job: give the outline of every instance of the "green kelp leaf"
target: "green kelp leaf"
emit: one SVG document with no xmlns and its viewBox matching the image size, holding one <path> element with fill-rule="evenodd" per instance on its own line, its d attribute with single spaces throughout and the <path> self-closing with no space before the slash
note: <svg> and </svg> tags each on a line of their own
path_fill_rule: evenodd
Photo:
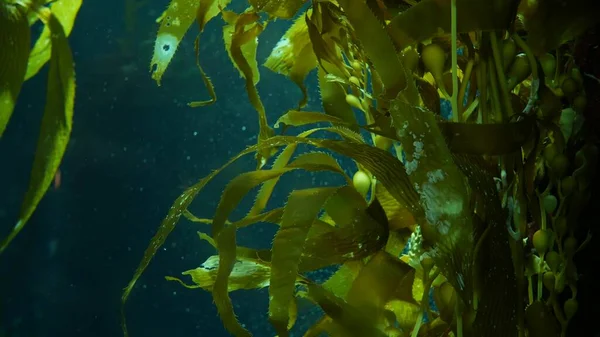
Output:
<svg viewBox="0 0 600 337">
<path fill-rule="evenodd" d="M 170 4 L 161 17 L 160 27 L 157 34 L 152 59 L 150 65 L 150 70 L 152 73 L 152 77 L 160 87 L 162 77 L 168 66 L 174 56 L 179 44 L 189 28 L 196 18 L 196 13 L 200 2 L 196 0 L 171 0 Z M 208 0 L 216 4 L 217 0 Z"/>
<path fill-rule="evenodd" d="M 531 138 L 535 124 L 535 118 L 527 117 L 517 122 L 486 124 L 439 122 L 438 125 L 450 149 L 454 153 L 487 155 L 502 155 L 514 153 L 520 149 Z"/>
<path fill-rule="evenodd" d="M 27 80 L 37 74 L 42 67 L 47 63 L 51 56 L 51 34 L 52 32 L 48 26 L 45 26 L 41 34 L 38 38 L 29 56 L 29 61 L 27 67 L 27 73 L 25 79 Z M 62 26 L 66 36 L 68 37 L 72 30 L 77 15 L 82 3 L 82 0 L 59 0 L 51 3 L 50 8 L 53 14 Z"/>
<path fill-rule="evenodd" d="M 361 269 L 364 265 L 364 262 L 361 260 L 356 260 L 354 261 L 348 261 L 342 264 L 338 270 L 330 277 L 323 283 L 323 287 L 334 295 L 341 298 L 345 298 L 351 287 L 354 280 L 358 275 Z"/>
<path fill-rule="evenodd" d="M 597 8 L 597 1 L 593 0 L 571 0 L 566 2 L 561 0 L 538 0 L 533 2 L 534 6 L 529 6 L 528 2 L 524 2 L 521 6 L 520 11 L 523 16 L 523 20 L 528 33 L 526 41 L 536 55 L 542 55 L 548 51 L 556 49 L 561 45 L 575 38 L 599 22 L 599 17 L 596 10 L 589 10 L 592 8 Z"/>
<path fill-rule="evenodd" d="M 72 128 L 75 94 L 75 74 L 72 54 L 64 31 L 58 19 L 47 9 L 39 11 L 40 19 L 48 26 L 51 31 L 52 52 L 48 77 L 45 109 L 28 188 L 22 204 L 17 224 L 9 235 L 0 245 L 0 252 L 4 251 L 13 238 L 17 235 L 32 215 L 54 178 L 67 146 Z"/>
<path fill-rule="evenodd" d="M 281 116 L 277 121 L 274 126 L 275 128 L 279 128 L 281 123 L 287 126 L 293 126 L 295 127 L 324 122 L 328 122 L 334 125 L 351 126 L 343 120 L 335 116 L 318 112 L 301 111 L 295 110 L 290 110 Z"/>
<path fill-rule="evenodd" d="M 280 18 L 289 19 L 293 17 L 299 11 L 306 1 L 304 0 L 249 0 L 248 2 L 258 11 L 266 12 L 271 16 Z"/>
<path fill-rule="evenodd" d="M 271 273 L 271 268 L 268 264 L 256 259 L 242 257 L 238 257 L 229 278 L 228 291 L 230 292 L 242 289 L 250 290 L 263 288 L 269 286 L 269 281 Z M 211 256 L 197 268 L 183 272 L 182 275 L 189 275 L 197 286 L 205 290 L 212 291 L 214 285 L 219 264 L 219 255 Z M 181 281 L 171 276 L 166 279 Z"/>
<path fill-rule="evenodd" d="M 0 109 L 0 137 L 1 137 L 7 125 L 16 104 L 18 96 L 25 78 L 30 48 L 30 29 L 28 23 L 26 14 L 24 9 L 16 5 L 0 3 Z"/>
<path fill-rule="evenodd" d="M 336 323 L 343 328 L 344 336 L 359 337 L 386 337 L 384 333 L 373 325 L 366 322 L 361 311 L 323 288 L 322 286 L 311 282 L 307 284 L 308 292 L 306 296 L 311 300 L 319 305 L 328 316 Z"/>
<path fill-rule="evenodd" d="M 400 91 L 406 90 L 406 96 L 409 101 L 415 104 L 418 102 L 418 93 L 412 77 L 409 77 L 405 70 L 387 33 L 381 23 L 371 11 L 364 1 L 342 0 L 338 0 L 363 47 L 366 54 L 372 62 L 384 85 L 384 96 L 390 99 L 395 98 Z"/>
<path fill-rule="evenodd" d="M 396 46 L 401 50 L 406 46 L 420 42 L 440 34 L 450 34 L 451 17 L 450 13 L 451 1 L 423 0 L 394 17 L 388 25 L 387 29 Z M 457 24 L 457 33 L 463 33 L 481 30 L 481 31 L 502 30 L 507 29 L 515 18 L 517 7 L 520 1 L 512 0 L 456 0 L 456 8 L 458 17 Z"/>
<path fill-rule="evenodd" d="M 288 308 L 294 297 L 295 280 L 299 271 L 298 266 L 309 230 L 328 198 L 340 189 L 336 187 L 330 188 L 316 188 L 293 191 L 290 195 L 284 210 L 280 227 L 273 240 L 272 255 L 272 271 L 269 292 L 269 319 L 280 337 L 288 336 L 287 328 L 289 320 Z"/>
<path fill-rule="evenodd" d="M 364 319 L 372 322 L 376 322 L 380 319 L 384 312 L 384 308 L 386 303 L 395 297 L 398 292 L 397 289 L 402 288 L 410 289 L 412 285 L 415 275 L 415 270 L 407 264 L 395 257 L 384 251 L 380 251 L 373 255 L 356 277 L 346 298 L 347 302 L 362 311 Z M 413 301 L 412 296 L 409 295 L 401 300 Z"/>
<path fill-rule="evenodd" d="M 152 77 L 160 87 L 162 77 L 177 50 L 179 44 L 194 21 L 197 21 L 201 33 L 206 23 L 217 15 L 229 4 L 231 0 L 208 0 L 204 1 L 192 0 L 171 0 L 170 4 L 163 14 L 160 19 L 160 26 L 155 40 L 155 44 L 152 59 L 150 65 L 150 70 L 152 73 Z M 200 67 L 201 73 L 203 72 Z"/>
<path fill-rule="evenodd" d="M 246 216 L 256 215 L 263 211 L 267 204 L 279 179 L 280 178 L 275 178 L 262 184 L 260 190 L 255 199 L 254 204 Z M 283 151 L 279 154 L 272 165 L 272 169 L 280 169 L 286 167 L 291 159 L 297 147 L 296 143 L 285 147 Z"/>
<path fill-rule="evenodd" d="M 308 98 L 308 92 L 306 87 L 304 81 L 309 72 L 317 66 L 317 61 L 309 36 L 307 24 L 304 16 L 301 15 L 295 19 L 294 23 L 286 32 L 273 49 L 271 53 L 263 65 L 273 71 L 288 77 L 300 88 L 303 96 L 298 105 L 299 109 L 306 105 Z M 309 8 L 308 12 L 312 11 Z"/>
</svg>

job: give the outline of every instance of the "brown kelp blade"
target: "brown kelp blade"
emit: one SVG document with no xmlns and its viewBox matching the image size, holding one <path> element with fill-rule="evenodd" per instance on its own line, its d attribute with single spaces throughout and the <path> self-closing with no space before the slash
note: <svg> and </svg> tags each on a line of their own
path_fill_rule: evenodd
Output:
<svg viewBox="0 0 600 337">
<path fill-rule="evenodd" d="M 532 136 L 535 124 L 535 120 L 531 117 L 528 117 L 516 122 L 485 124 L 441 122 L 437 123 L 450 149 L 454 153 L 481 155 L 503 155 L 517 152 Z"/>
<path fill-rule="evenodd" d="M 9 235 L 0 245 L 0 252 L 4 251 L 8 245 L 24 226 L 31 216 L 52 182 L 66 149 L 71 133 L 74 108 L 75 88 L 75 73 L 72 55 L 65 32 L 57 18 L 46 8 L 41 8 L 39 12 L 40 18 L 49 28 L 52 33 L 51 37 L 52 49 L 47 83 L 46 104 L 41 126 L 28 189 L 23 201 L 17 224 Z"/>
<path fill-rule="evenodd" d="M 26 14 L 24 8 L 4 2 L 0 4 L 0 121 L 0 137 L 1 137 L 8 123 L 14 109 L 23 82 L 24 82 L 30 50 L 30 30 Z"/>
</svg>

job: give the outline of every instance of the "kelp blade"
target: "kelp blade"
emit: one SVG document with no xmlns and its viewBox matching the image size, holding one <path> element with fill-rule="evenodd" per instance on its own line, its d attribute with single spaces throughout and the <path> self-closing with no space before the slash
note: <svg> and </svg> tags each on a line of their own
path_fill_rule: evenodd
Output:
<svg viewBox="0 0 600 337">
<path fill-rule="evenodd" d="M 74 107 L 75 89 L 75 74 L 72 55 L 65 33 L 58 19 L 48 10 L 41 10 L 40 14 L 41 18 L 51 31 L 52 52 L 47 84 L 46 103 L 28 189 L 22 204 L 18 222 L 9 235 L 0 245 L 0 252 L 2 252 L 23 227 L 31 216 L 52 182 L 66 149 L 71 133 Z"/>
<path fill-rule="evenodd" d="M 160 85 L 162 77 L 173 57 L 181 41 L 189 28 L 196 18 L 196 12 L 199 5 L 199 0 L 172 0 L 163 15 L 159 29 L 156 37 L 153 55 L 150 65 L 150 69 L 152 73 L 152 78 Z"/>
<path fill-rule="evenodd" d="M 295 282 L 299 270 L 298 266 L 309 230 L 328 198 L 336 192 L 339 188 L 314 188 L 302 190 L 296 190 L 291 193 L 285 206 L 280 227 L 275 236 L 272 249 L 272 270 L 269 291 L 269 319 L 280 337 L 286 337 L 289 333 L 287 329 L 289 320 L 289 305 L 293 301 Z"/>
<path fill-rule="evenodd" d="M 300 88 L 303 96 L 299 104 L 299 108 L 303 107 L 307 103 L 308 95 L 307 89 L 304 84 L 304 80 L 308 73 L 317 66 L 317 60 L 309 36 L 308 28 L 304 16 L 300 15 L 296 19 L 293 25 L 288 29 L 284 35 L 276 45 L 263 65 L 273 71 L 288 77 Z M 307 13 L 311 12 L 310 8 Z"/>
<path fill-rule="evenodd" d="M 327 170 L 331 168 L 321 162 L 314 163 L 309 160 L 304 161 L 281 169 L 259 170 L 245 173 L 236 177 L 226 186 L 216 210 L 212 226 L 212 235 L 215 239 L 219 253 L 219 266 L 212 294 L 220 316 L 227 330 L 237 336 L 246 336 L 250 334 L 236 319 L 231 301 L 228 294 L 228 285 L 230 274 L 236 260 L 236 239 L 235 235 L 236 229 L 235 225 L 226 222 L 228 217 L 244 196 L 248 194 L 251 189 L 270 180 L 277 178 L 286 173 L 298 169 L 303 169 L 311 171 Z M 284 319 L 286 325 L 279 327 L 284 333 L 289 321 Z M 287 315 L 289 307 L 289 300 L 285 305 L 285 315 Z M 313 154 L 302 155 L 300 158 L 306 158 Z M 275 315 L 282 315 L 281 310 Z M 281 318 L 276 322 L 282 322 Z"/>
<path fill-rule="evenodd" d="M 51 31 L 48 26 L 46 26 L 37 40 L 30 54 L 27 69 L 26 80 L 32 77 L 39 72 L 39 71 L 51 57 Z M 67 37 L 70 35 L 78 12 L 82 4 L 82 0 L 59 0 L 52 3 L 50 7 L 53 14 L 61 24 Z"/>
<path fill-rule="evenodd" d="M 0 137 L 1 137 L 9 121 L 17 101 L 18 96 L 25 78 L 30 49 L 30 29 L 25 11 L 20 7 L 10 4 L 0 3 Z"/>
</svg>

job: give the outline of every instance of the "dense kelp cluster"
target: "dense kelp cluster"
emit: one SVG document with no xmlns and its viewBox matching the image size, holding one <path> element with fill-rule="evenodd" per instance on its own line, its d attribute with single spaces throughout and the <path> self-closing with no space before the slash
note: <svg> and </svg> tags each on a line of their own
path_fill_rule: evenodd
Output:
<svg viewBox="0 0 600 337">
<path fill-rule="evenodd" d="M 220 16 L 223 21 L 223 41 L 232 63 L 244 80 L 250 102 L 257 112 L 260 129 L 257 144 L 245 149 L 220 168 L 192 185 L 176 200 L 147 249 L 123 296 L 123 305 L 146 267 L 181 217 L 210 225 L 210 233 L 199 235 L 218 251 L 199 267 L 183 272 L 193 283 L 169 276 L 187 287 L 210 291 L 225 328 L 234 336 L 252 336 L 236 316 L 228 292 L 269 287 L 268 318 L 279 337 L 288 336 L 297 319 L 297 301 L 309 301 L 320 307 L 325 315 L 303 335 L 358 336 L 565 336 L 570 319 L 577 313 L 577 271 L 572 257 L 588 242 L 575 236 L 579 213 L 591 194 L 589 185 L 599 152 L 583 121 L 586 99 L 581 73 L 573 60 L 570 42 L 598 20 L 586 8 L 591 1 L 424 0 L 420 1 L 334 0 L 249 0 L 247 9 L 239 14 L 228 9 L 230 0 L 173 0 L 162 16 L 151 63 L 152 77 L 159 83 L 188 28 L 196 21 L 200 34 L 208 21 Z M 284 112 L 272 126 L 283 129 L 322 123 L 296 136 L 274 135 L 256 87 L 260 75 L 256 52 L 261 33 L 274 18 L 294 20 L 263 65 L 291 79 L 302 91 L 296 109 Z M 224 189 L 213 219 L 199 219 L 186 209 L 205 185 L 227 166 L 247 154 L 256 154 L 257 167 L 232 179 Z M 298 170 L 331 172 L 343 176 L 346 185 L 293 190 L 282 208 L 269 208 L 269 199 L 280 177 Z M 258 250 L 236 245 L 236 230 L 262 221 L 279 226 L 270 249 Z M 316 68 L 323 111 L 305 111 L 308 93 L 303 79 Z M 200 35 L 196 39 L 197 64 L 211 99 L 189 103 L 193 108 L 214 103 L 218 97 L 207 73 L 201 68 Z M 255 187 L 261 187 L 249 212 L 239 221 L 228 220 L 240 202 Z M 341 268 L 322 284 L 308 278 L 307 272 L 335 265 Z M 351 178 L 335 159 L 337 155 L 353 159 L 358 169 Z M 305 145 L 328 152 L 297 152 L 298 145 Z M 450 102 L 451 116 L 442 114 L 441 103 Z M 430 292 L 437 306 L 430 307 Z"/>
<path fill-rule="evenodd" d="M 50 63 L 47 83 L 45 107 L 28 189 L 23 201 L 17 222 L 7 237 L 0 242 L 0 254 L 4 251 L 25 225 L 50 186 L 56 174 L 70 138 L 74 108 L 75 92 L 75 74 L 72 54 L 67 37 L 71 31 L 82 1 L 74 0 L 41 1 L 36 0 L 0 0 L 0 138 L 3 135 L 16 104 L 23 83 L 37 74 L 45 64 Z M 36 37 L 32 28 L 41 21 L 45 27 Z M 31 47 L 32 36 L 38 38 Z"/>
</svg>

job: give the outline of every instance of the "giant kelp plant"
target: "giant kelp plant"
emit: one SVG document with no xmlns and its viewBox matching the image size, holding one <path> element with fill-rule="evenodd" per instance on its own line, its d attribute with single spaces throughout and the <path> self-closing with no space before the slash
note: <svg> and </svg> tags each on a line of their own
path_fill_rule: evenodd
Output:
<svg viewBox="0 0 600 337">
<path fill-rule="evenodd" d="M 225 328 L 235 337 L 252 335 L 236 318 L 229 291 L 269 287 L 268 318 L 279 337 L 288 336 L 296 320 L 298 300 L 311 301 L 325 313 L 304 335 L 353 336 L 567 336 L 569 322 L 577 311 L 577 271 L 572 257 L 589 241 L 576 235 L 582 225 L 577 218 L 590 195 L 590 183 L 599 151 L 582 117 L 587 105 L 582 76 L 573 58 L 571 41 L 597 22 L 589 1 L 523 0 L 314 0 L 307 5 L 305 0 L 249 0 L 248 8 L 240 14 L 227 9 L 231 0 L 173 0 L 161 17 L 151 67 L 152 77 L 159 82 L 188 28 L 196 21 L 201 33 L 207 22 L 219 15 L 223 20 L 223 41 L 231 61 L 244 79 L 249 99 L 258 114 L 259 141 L 186 190 L 174 203 L 146 251 L 122 298 L 124 305 L 134 285 L 182 216 L 211 225 L 211 233 L 199 236 L 218 251 L 199 267 L 182 273 L 192 278 L 192 286 L 175 277 L 167 277 L 189 287 L 210 291 Z M 259 77 L 256 49 L 262 31 L 275 19 L 295 19 L 263 65 L 290 78 L 303 92 L 296 109 L 283 113 L 273 126 L 285 130 L 320 122 L 319 126 L 294 136 L 274 135 L 256 87 Z M 232 179 L 225 187 L 213 218 L 201 220 L 186 210 L 195 197 L 215 175 L 242 156 L 255 153 L 258 167 Z M 347 185 L 292 190 L 283 208 L 266 207 L 280 176 L 299 170 L 332 172 L 343 176 Z M 236 245 L 236 230 L 262 221 L 279 226 L 270 249 L 258 250 Z M 323 112 L 305 111 L 308 92 L 303 79 L 316 68 Z M 248 193 L 260 185 L 252 208 L 242 220 L 230 221 L 229 216 Z M 212 99 L 188 104 L 193 107 L 209 105 L 218 99 L 208 75 L 201 69 L 200 36 L 196 40 L 197 64 Z M 307 272 L 335 265 L 341 267 L 322 285 L 307 276 Z M 358 168 L 352 178 L 337 164 L 336 155 L 353 159 Z M 307 145 L 327 152 L 296 153 L 298 145 Z M 450 101 L 451 115 L 446 116 L 440 106 Z M 429 304 L 431 290 L 436 307 Z"/>
</svg>

